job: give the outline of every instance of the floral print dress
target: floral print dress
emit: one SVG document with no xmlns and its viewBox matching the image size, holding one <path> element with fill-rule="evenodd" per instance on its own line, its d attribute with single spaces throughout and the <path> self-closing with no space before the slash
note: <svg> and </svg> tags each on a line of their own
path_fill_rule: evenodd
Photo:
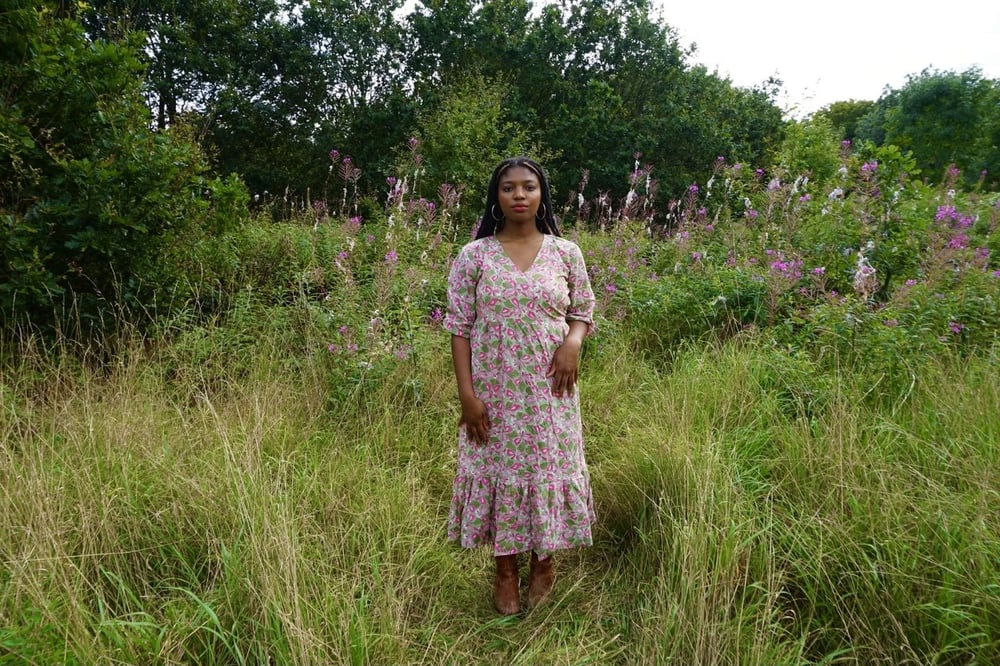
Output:
<svg viewBox="0 0 1000 666">
<path fill-rule="evenodd" d="M 578 389 L 557 399 L 552 392 L 552 379 L 546 377 L 554 355 L 569 331 L 568 320 L 581 320 L 591 325 L 595 301 L 581 251 L 572 241 L 546 234 L 533 264 L 522 273 L 493 236 L 473 241 L 461 250 L 450 270 L 445 328 L 452 334 L 470 339 L 473 388 L 485 405 L 491 422 L 488 444 L 479 446 L 461 427 L 458 439 L 458 463 L 448 525 L 449 538 L 468 548 L 490 544 L 496 556 L 533 550 L 543 559 L 556 550 L 591 545 L 594 514 L 589 476 L 584 457 Z"/>
</svg>

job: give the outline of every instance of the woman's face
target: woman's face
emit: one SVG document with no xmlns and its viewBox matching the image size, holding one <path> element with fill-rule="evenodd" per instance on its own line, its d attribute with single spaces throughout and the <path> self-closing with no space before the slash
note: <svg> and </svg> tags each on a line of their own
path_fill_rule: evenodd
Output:
<svg viewBox="0 0 1000 666">
<path fill-rule="evenodd" d="M 521 166 L 515 166 L 508 169 L 501 174 L 498 185 L 498 198 L 500 207 L 504 217 L 508 222 L 533 222 L 541 202 L 541 188 L 538 176 L 531 169 Z"/>
</svg>

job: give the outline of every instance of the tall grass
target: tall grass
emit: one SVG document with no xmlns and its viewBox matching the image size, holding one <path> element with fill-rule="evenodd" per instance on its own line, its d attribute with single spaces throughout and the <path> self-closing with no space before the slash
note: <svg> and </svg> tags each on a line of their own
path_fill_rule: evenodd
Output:
<svg viewBox="0 0 1000 666">
<path fill-rule="evenodd" d="M 906 400 L 889 405 L 865 399 L 869 387 L 848 368 L 831 374 L 752 331 L 723 344 L 685 345 L 666 364 L 634 353 L 622 336 L 599 335 L 587 343 L 582 389 L 588 450 L 599 518 L 595 547 L 559 556 L 555 603 L 520 618 L 498 618 L 491 609 L 489 553 L 462 551 L 444 541 L 458 415 L 445 334 L 427 335 L 420 352 L 347 395 L 331 393 L 326 356 L 308 352 L 309 336 L 299 336 L 299 359 L 288 339 L 262 333 L 281 323 L 246 319 L 204 324 L 195 339 L 217 346 L 208 355 L 186 335 L 127 343 L 109 366 L 44 348 L 28 335 L 4 351 L 0 445 L 0 659 L 3 663 L 412 664 L 608 664 L 993 663 L 999 658 L 1000 574 L 998 348 L 970 358 L 953 357 L 926 363 Z M 816 389 L 804 399 L 801 380 L 813 377 Z M 205 364 L 214 355 L 229 360 L 219 368 Z"/>
<path fill-rule="evenodd" d="M 585 343 L 581 385 L 586 443 L 598 515 L 594 547 L 560 554 L 554 602 L 522 617 L 498 617 L 491 606 L 491 554 L 463 551 L 445 541 L 459 415 L 447 336 L 439 326 L 449 262 L 467 235 L 457 193 L 442 185 L 438 207 L 393 184 L 382 216 L 371 220 L 310 215 L 280 225 L 261 217 L 164 259 L 190 277 L 190 307 L 175 304 L 140 331 L 116 325 L 114 337 L 87 348 L 68 330 L 46 338 L 26 330 L 0 337 L 0 664 L 65 664 L 927 664 L 1000 664 L 1000 341 L 1000 217 L 996 194 L 936 189 L 901 179 L 889 153 L 863 157 L 845 152 L 835 186 L 717 162 L 714 179 L 669 206 L 665 225 L 655 226 L 649 172 L 636 170 L 632 183 L 647 182 L 616 208 L 602 199 L 581 205 L 565 232 L 583 248 L 599 299 L 598 332 Z"/>
</svg>

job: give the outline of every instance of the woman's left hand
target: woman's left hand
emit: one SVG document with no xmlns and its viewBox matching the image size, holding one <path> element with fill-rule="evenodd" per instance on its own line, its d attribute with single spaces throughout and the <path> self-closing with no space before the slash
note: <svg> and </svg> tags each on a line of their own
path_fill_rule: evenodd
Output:
<svg viewBox="0 0 1000 666">
<path fill-rule="evenodd" d="M 577 339 L 570 337 L 556 350 L 546 377 L 553 379 L 552 390 L 554 396 L 560 398 L 565 394 L 572 397 L 578 374 L 579 359 L 581 344 Z"/>
</svg>

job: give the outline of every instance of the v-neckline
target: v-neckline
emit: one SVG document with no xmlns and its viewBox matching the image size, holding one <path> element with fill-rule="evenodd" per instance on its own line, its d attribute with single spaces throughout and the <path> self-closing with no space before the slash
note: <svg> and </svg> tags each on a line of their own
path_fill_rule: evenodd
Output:
<svg viewBox="0 0 1000 666">
<path fill-rule="evenodd" d="M 494 234 L 493 238 L 500 252 L 515 269 L 520 274 L 526 274 L 533 268 L 539 257 L 546 242 L 546 234 L 543 234 L 539 246 L 527 267 L 522 269 L 507 252 L 498 238 Z"/>
</svg>

